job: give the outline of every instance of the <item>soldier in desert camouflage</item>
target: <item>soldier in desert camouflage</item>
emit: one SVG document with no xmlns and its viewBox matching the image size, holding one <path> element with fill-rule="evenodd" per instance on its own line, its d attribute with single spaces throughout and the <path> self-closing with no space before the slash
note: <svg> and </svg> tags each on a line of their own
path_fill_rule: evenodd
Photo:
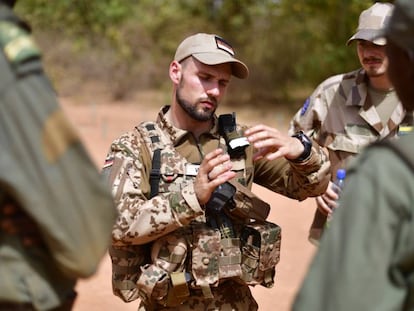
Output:
<svg viewBox="0 0 414 311">
<path fill-rule="evenodd" d="M 322 194 L 326 189 L 329 179 L 329 162 L 320 149 L 313 147 L 308 138 L 301 133 L 291 137 L 265 125 L 257 125 L 248 129 L 239 125 L 232 131 L 223 133 L 221 125 L 230 119 L 214 114 L 226 91 L 232 75 L 242 79 L 248 76 L 248 67 L 234 57 L 234 49 L 218 35 L 198 33 L 185 39 L 179 46 L 169 68 L 169 75 L 173 85 L 172 104 L 162 108 L 155 122 L 144 122 L 114 141 L 107 156 L 104 170 L 112 187 L 112 193 L 120 214 L 113 231 L 113 242 L 110 251 L 113 264 L 113 291 L 126 302 L 141 298 L 140 310 L 256 310 L 258 306 L 248 286 L 259 284 L 269 287 L 273 286 L 274 268 L 279 259 L 280 241 L 280 227 L 265 220 L 270 206 L 250 192 L 253 181 L 277 193 L 299 200 Z"/>
</svg>

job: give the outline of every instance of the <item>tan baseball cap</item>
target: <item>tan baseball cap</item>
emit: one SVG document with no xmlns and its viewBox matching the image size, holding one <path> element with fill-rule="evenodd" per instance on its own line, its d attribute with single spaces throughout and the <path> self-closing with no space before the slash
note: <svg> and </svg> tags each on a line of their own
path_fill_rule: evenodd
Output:
<svg viewBox="0 0 414 311">
<path fill-rule="evenodd" d="M 247 78 L 249 74 L 248 67 L 242 62 L 234 57 L 235 53 L 231 45 L 219 36 L 214 34 L 199 33 L 188 37 L 181 42 L 176 51 L 174 59 L 179 62 L 190 56 L 192 56 L 202 63 L 208 65 L 216 65 L 226 63 L 231 63 L 233 75 L 241 79 Z"/>
<path fill-rule="evenodd" d="M 382 37 L 378 37 L 378 36 L 384 28 L 388 22 L 392 14 L 394 6 L 390 3 L 376 3 L 369 8 L 361 13 L 359 19 L 359 24 L 356 32 L 347 42 L 347 46 L 355 40 L 366 40 L 371 42 L 377 45 L 386 45 L 386 40 Z"/>
</svg>

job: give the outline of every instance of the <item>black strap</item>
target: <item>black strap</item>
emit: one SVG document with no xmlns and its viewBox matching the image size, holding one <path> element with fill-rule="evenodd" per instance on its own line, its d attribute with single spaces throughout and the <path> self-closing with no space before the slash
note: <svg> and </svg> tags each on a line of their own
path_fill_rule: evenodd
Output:
<svg viewBox="0 0 414 311">
<path fill-rule="evenodd" d="M 150 176 L 150 183 L 151 189 L 150 198 L 151 198 L 157 195 L 159 191 L 159 185 L 160 179 L 161 173 L 160 175 L 161 161 L 161 149 L 155 149 L 153 155 L 152 162 L 152 166 Z"/>
</svg>

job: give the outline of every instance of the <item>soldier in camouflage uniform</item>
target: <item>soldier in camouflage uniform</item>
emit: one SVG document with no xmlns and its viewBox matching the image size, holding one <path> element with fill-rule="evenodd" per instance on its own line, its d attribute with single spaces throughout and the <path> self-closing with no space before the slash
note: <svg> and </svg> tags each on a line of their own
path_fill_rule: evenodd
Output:
<svg viewBox="0 0 414 311">
<path fill-rule="evenodd" d="M 244 211 L 247 196 L 255 202 L 259 201 L 250 191 L 253 181 L 273 191 L 294 199 L 301 200 L 324 193 L 329 180 L 329 163 L 324 153 L 301 134 L 296 137 L 286 136 L 275 129 L 260 124 L 249 129 L 238 127 L 237 131 L 244 132 L 240 140 L 248 141 L 249 145 L 242 155 L 232 158 L 229 149 L 218 128 L 218 119 L 215 113 L 230 81 L 231 75 L 241 78 L 248 77 L 248 70 L 245 64 L 235 58 L 233 48 L 218 35 L 198 33 L 185 39 L 179 46 L 169 68 L 169 74 L 174 87 L 172 104 L 162 108 L 155 123 L 145 122 L 114 141 L 107 156 L 104 171 L 108 176 L 120 215 L 113 230 L 113 244 L 110 251 L 114 267 L 113 285 L 115 294 L 127 301 L 141 298 L 140 310 L 254 310 L 258 307 L 247 284 L 264 284 L 269 287 L 273 284 L 274 266 L 279 258 L 280 234 L 271 223 L 251 222 L 250 217 L 263 220 L 267 217 L 256 214 L 265 213 L 266 205 L 262 204 L 252 213 L 248 208 L 245 217 L 230 214 L 231 222 L 222 230 L 212 230 L 207 224 L 209 216 L 206 209 L 210 203 L 215 191 L 231 183 L 237 190 L 231 199 Z M 261 248 L 255 248 L 252 241 L 256 239 L 262 241 Z M 132 278 L 124 281 L 121 276 L 130 273 Z M 258 263 L 254 260 L 259 256 L 265 258 Z M 253 275 L 249 269 L 260 271 Z M 219 221 L 229 220 L 224 216 Z M 161 151 L 161 155 L 156 155 L 157 150 Z"/>
<path fill-rule="evenodd" d="M 348 45 L 356 41 L 358 55 L 362 68 L 352 72 L 331 77 L 320 84 L 292 119 L 289 131 L 291 133 L 302 130 L 315 140 L 321 146 L 327 148 L 331 165 L 331 176 L 335 179 L 337 169 L 346 168 L 350 160 L 366 146 L 376 140 L 399 136 L 412 129 L 413 113 L 407 113 L 399 101 L 386 72 L 388 63 L 385 53 L 385 39 L 373 39 L 374 35 L 378 33 L 389 19 L 393 8 L 393 4 L 385 3 L 376 3 L 361 13 L 357 32 L 348 41 Z M 326 219 L 336 205 L 337 194 L 330 185 L 324 195 L 316 198 L 317 206 L 314 219 L 310 229 L 309 240 L 317 246 L 324 227 Z"/>
<path fill-rule="evenodd" d="M 327 233 L 322 237 L 320 246 L 293 306 L 294 311 L 398 310 L 403 311 L 414 310 L 414 216 L 414 134 L 410 133 L 397 140 L 384 140 L 376 142 L 365 148 L 348 170 L 347 183 L 339 201 L 344 208 L 339 208 Z M 395 8 L 385 32 L 387 43 L 386 51 L 389 61 L 388 74 L 403 105 L 409 111 L 414 110 L 414 0 L 398 0 L 394 2 Z"/>
<path fill-rule="evenodd" d="M 56 95 L 42 68 L 41 55 L 31 36 L 29 26 L 12 12 L 13 1 L 0 0 L 0 208 L 0 311 L 27 310 L 71 310 L 76 296 L 75 287 L 78 278 L 91 276 L 96 270 L 108 247 L 111 230 L 115 220 L 116 213 L 108 186 L 89 157 L 77 134 L 70 125 L 56 99 Z"/>
</svg>

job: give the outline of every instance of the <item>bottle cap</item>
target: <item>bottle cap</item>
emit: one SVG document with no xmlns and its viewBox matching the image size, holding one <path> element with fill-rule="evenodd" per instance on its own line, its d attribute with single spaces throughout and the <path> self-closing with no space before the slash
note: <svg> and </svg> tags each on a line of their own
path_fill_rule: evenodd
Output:
<svg viewBox="0 0 414 311">
<path fill-rule="evenodd" d="M 344 169 L 338 169 L 336 174 L 336 178 L 339 179 L 345 179 L 346 175 L 346 170 Z"/>
</svg>

